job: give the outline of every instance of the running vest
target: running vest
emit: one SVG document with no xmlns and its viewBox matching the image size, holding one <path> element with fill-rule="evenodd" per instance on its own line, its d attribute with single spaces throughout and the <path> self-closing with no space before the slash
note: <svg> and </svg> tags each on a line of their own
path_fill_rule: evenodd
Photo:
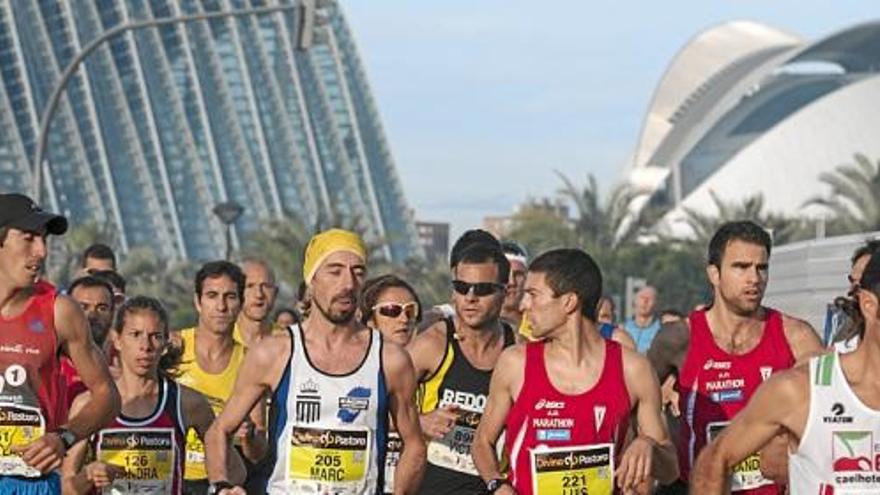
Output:
<svg viewBox="0 0 880 495">
<path fill-rule="evenodd" d="M 505 450 L 510 461 L 509 479 L 514 489 L 521 495 L 542 494 L 585 493 L 610 494 L 614 492 L 614 469 L 622 453 L 623 444 L 628 428 L 631 405 L 624 377 L 622 353 L 619 343 L 603 339 L 605 353 L 604 364 L 598 380 L 588 391 L 575 395 L 563 394 L 552 385 L 546 369 L 544 354 L 545 344 L 541 342 L 527 344 L 524 378 L 521 390 L 508 414 L 505 426 L 507 431 Z"/>
<path fill-rule="evenodd" d="M 875 494 L 880 492 L 880 426 L 880 411 L 871 409 L 858 398 L 851 388 L 840 365 L 840 354 L 831 353 L 810 359 L 810 400 L 808 420 L 797 450 L 789 456 L 789 479 L 792 494 L 844 495 L 857 494 Z"/>
<path fill-rule="evenodd" d="M 264 492 L 272 495 L 294 493 L 348 495 L 382 493 L 388 416 L 388 396 L 382 363 L 382 337 L 376 330 L 370 330 L 370 343 L 362 361 L 354 371 L 338 375 L 327 374 L 312 366 L 299 324 L 287 329 L 291 339 L 291 356 L 280 382 L 273 395 L 269 429 L 269 454 L 274 467 Z"/>
<path fill-rule="evenodd" d="M 63 384 L 59 369 L 58 342 L 54 322 L 56 291 L 51 284 L 41 281 L 35 285 L 30 301 L 22 313 L 10 319 L 0 318 L 0 476 L 41 477 L 37 470 L 26 465 L 18 456 L 11 453 L 10 448 L 27 444 L 49 432 L 57 430 L 58 425 L 65 421 L 66 410 L 61 389 Z"/>
<path fill-rule="evenodd" d="M 452 319 L 445 319 L 447 345 L 440 367 L 420 385 L 420 412 L 424 414 L 448 404 L 459 405 L 460 412 L 453 429 L 441 439 L 431 439 L 427 445 L 427 465 L 419 493 L 431 494 L 484 493 L 485 485 L 477 473 L 470 452 L 473 439 L 487 400 L 492 370 L 477 369 L 465 358 L 456 338 Z M 503 344 L 505 348 L 516 343 L 513 331 L 506 323 L 502 323 L 504 329 Z"/>
<path fill-rule="evenodd" d="M 680 395 L 680 406 L 684 419 L 681 429 L 681 440 L 678 445 L 682 479 L 687 481 L 690 469 L 702 448 L 717 435 L 746 404 L 759 385 L 777 371 L 792 367 L 795 360 L 784 333 L 781 314 L 773 309 L 766 309 L 766 318 L 761 339 L 756 347 L 745 354 L 735 355 L 725 352 L 716 343 L 707 322 L 705 310 L 692 312 L 689 317 L 690 342 L 677 384 Z M 731 477 L 731 491 L 759 494 L 776 494 L 781 492 L 779 487 L 761 476 L 759 456 L 756 452 L 736 466 Z"/>
<path fill-rule="evenodd" d="M 217 374 L 208 373 L 201 369 L 197 362 L 195 348 L 195 328 L 180 330 L 180 336 L 183 346 L 182 362 L 178 368 L 181 376 L 176 380 L 181 384 L 193 389 L 205 396 L 215 415 L 219 415 L 232 392 L 239 368 L 244 356 L 244 348 L 234 341 L 231 357 L 225 370 Z M 207 479 L 207 472 L 204 464 L 205 458 L 205 449 L 194 428 L 189 428 L 186 434 L 186 454 L 184 478 L 188 480 L 200 480 Z"/>
<path fill-rule="evenodd" d="M 127 474 L 115 479 L 111 487 L 104 489 L 101 493 L 116 495 L 135 493 L 182 494 L 183 458 L 185 434 L 179 387 L 175 382 L 162 378 L 159 382 L 159 394 L 155 410 L 145 418 L 132 418 L 121 414 L 108 426 L 92 437 L 92 448 L 98 461 L 124 468 Z"/>
</svg>

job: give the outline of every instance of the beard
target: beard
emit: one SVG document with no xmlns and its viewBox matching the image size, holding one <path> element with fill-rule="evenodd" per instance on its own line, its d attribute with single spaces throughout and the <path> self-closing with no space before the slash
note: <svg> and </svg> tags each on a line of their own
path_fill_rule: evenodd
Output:
<svg viewBox="0 0 880 495">
<path fill-rule="evenodd" d="M 318 301 L 313 299 L 312 304 L 327 320 L 336 325 L 349 324 L 354 317 L 357 309 L 357 304 L 352 304 L 351 309 L 344 311 L 333 311 L 327 308 L 324 308 Z M 336 298 L 332 298 L 330 302 L 331 307 Z M 340 298 L 347 297 L 352 297 L 350 296 L 340 296 Z"/>
</svg>

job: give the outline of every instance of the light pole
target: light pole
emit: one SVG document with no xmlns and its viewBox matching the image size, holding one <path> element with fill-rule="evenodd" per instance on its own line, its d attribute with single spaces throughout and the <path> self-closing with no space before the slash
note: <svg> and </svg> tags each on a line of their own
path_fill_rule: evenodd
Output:
<svg viewBox="0 0 880 495">
<path fill-rule="evenodd" d="M 228 11 L 204 13 L 155 19 L 133 21 L 115 26 L 88 43 L 67 66 L 51 94 L 45 109 L 41 117 L 37 143 L 31 168 L 33 176 L 32 184 L 33 188 L 31 196 L 38 205 L 41 201 L 42 183 L 42 166 L 50 128 L 51 119 L 60 101 L 60 98 L 70 79 L 82 62 L 99 46 L 106 41 L 118 35 L 128 31 L 152 27 L 158 27 L 173 24 L 229 17 L 239 17 L 250 15 L 268 14 L 301 8 L 302 4 L 298 2 L 293 4 L 232 10 Z"/>
<path fill-rule="evenodd" d="M 240 217 L 244 210 L 244 207 L 234 201 L 231 200 L 226 202 L 220 203 L 215 206 L 212 211 L 221 221 L 225 227 L 225 260 L 229 260 L 231 256 L 231 225 Z"/>
</svg>

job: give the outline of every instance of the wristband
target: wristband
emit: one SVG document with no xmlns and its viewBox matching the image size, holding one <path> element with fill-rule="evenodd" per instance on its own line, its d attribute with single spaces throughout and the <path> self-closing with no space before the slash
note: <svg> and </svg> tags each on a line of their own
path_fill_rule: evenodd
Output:
<svg viewBox="0 0 880 495">
<path fill-rule="evenodd" d="M 499 490 L 501 486 L 510 484 L 506 478 L 496 478 L 490 480 L 486 482 L 486 487 L 487 493 L 494 493 Z"/>
<path fill-rule="evenodd" d="M 210 495 L 218 495 L 222 490 L 227 489 L 231 489 L 236 486 L 225 480 L 210 483 L 209 488 L 207 494 Z"/>
</svg>

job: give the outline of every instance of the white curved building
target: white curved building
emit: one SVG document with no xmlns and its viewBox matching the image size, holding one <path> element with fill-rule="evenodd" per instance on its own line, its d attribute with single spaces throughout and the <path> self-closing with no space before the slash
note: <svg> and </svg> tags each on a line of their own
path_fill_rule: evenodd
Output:
<svg viewBox="0 0 880 495">
<path fill-rule="evenodd" d="M 825 191 L 817 176 L 841 164 L 852 162 L 856 152 L 877 160 L 880 154 L 880 21 L 858 25 L 812 43 L 770 27 L 752 22 L 736 21 L 700 33 L 683 48 L 669 66 L 652 99 L 628 173 L 628 180 L 649 194 L 650 202 L 673 207 L 664 218 L 664 227 L 676 234 L 687 235 L 687 227 L 680 221 L 684 208 L 712 212 L 711 191 L 724 200 L 737 200 L 761 192 L 769 211 L 804 214 L 804 202 Z"/>
</svg>

